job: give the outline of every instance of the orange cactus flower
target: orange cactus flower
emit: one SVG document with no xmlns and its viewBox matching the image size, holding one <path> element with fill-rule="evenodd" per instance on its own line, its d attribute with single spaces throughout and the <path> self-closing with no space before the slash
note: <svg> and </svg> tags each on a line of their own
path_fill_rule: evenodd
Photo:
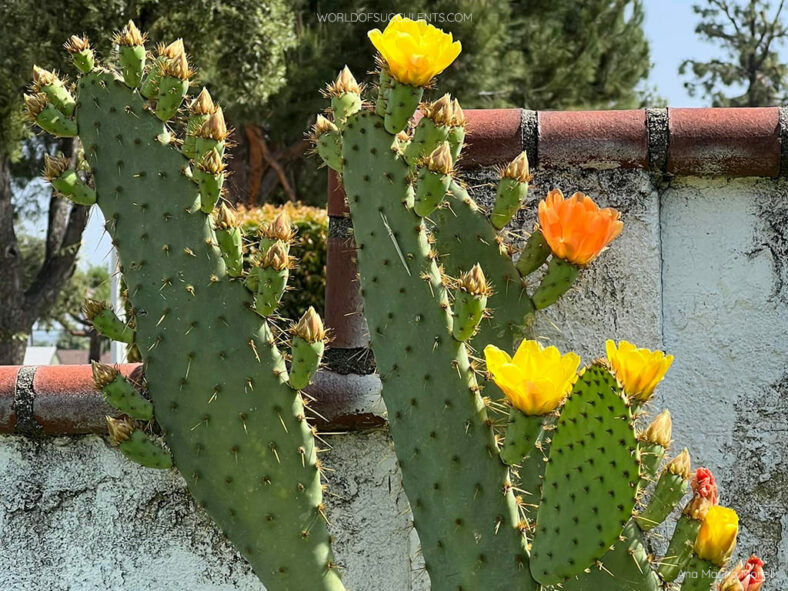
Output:
<svg viewBox="0 0 788 591">
<path fill-rule="evenodd" d="M 547 197 L 539 203 L 538 210 L 539 221 L 542 233 L 555 256 L 575 264 L 583 266 L 587 265 L 597 257 L 603 249 L 621 233 L 624 224 L 620 220 L 620 214 L 617 210 L 609 208 L 602 209 L 589 197 L 579 192 L 566 199 L 560 190 L 554 189 L 548 193 Z"/>
</svg>

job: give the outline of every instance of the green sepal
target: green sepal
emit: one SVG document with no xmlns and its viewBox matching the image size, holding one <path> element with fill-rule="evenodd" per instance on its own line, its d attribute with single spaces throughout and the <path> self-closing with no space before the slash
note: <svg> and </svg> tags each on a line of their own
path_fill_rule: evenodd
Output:
<svg viewBox="0 0 788 591">
<path fill-rule="evenodd" d="M 445 198 L 452 179 L 451 175 L 438 172 L 434 172 L 426 168 L 422 168 L 418 174 L 418 179 L 416 185 L 413 209 L 416 214 L 422 217 L 427 217 L 442 203 Z"/>
<path fill-rule="evenodd" d="M 341 173 L 343 164 L 341 134 L 337 131 L 328 131 L 318 136 L 316 144 L 318 153 L 327 166 L 336 171 Z"/>
<path fill-rule="evenodd" d="M 232 277 L 240 277 L 243 273 L 243 238 L 240 228 L 235 228 L 223 229 L 219 228 L 215 230 L 217 242 L 225 262 L 227 274 Z"/>
<path fill-rule="evenodd" d="M 168 469 L 172 467 L 172 457 L 141 430 L 135 430 L 127 440 L 119 444 L 119 448 L 124 455 L 129 459 L 145 467 L 157 469 Z"/>
<path fill-rule="evenodd" d="M 572 285 L 578 276 L 579 268 L 572 263 L 563 260 L 557 257 L 553 257 L 549 263 L 546 272 L 541 281 L 539 286 L 532 296 L 532 302 L 537 310 L 545 308 L 555 303 Z"/>
<path fill-rule="evenodd" d="M 91 322 L 94 328 L 102 335 L 114 341 L 130 344 L 134 341 L 135 331 L 125 323 L 109 308 L 106 308 L 92 318 Z"/>
<path fill-rule="evenodd" d="M 288 269 L 277 270 L 272 268 L 255 267 L 250 270 L 245 281 L 246 287 L 255 294 L 255 311 L 263 317 L 271 316 L 275 311 L 286 288 L 289 273 Z"/>
<path fill-rule="evenodd" d="M 356 93 L 348 92 L 331 98 L 331 106 L 334 116 L 333 120 L 336 125 L 341 128 L 348 116 L 357 112 L 361 109 L 362 103 L 360 95 Z"/>
<path fill-rule="evenodd" d="M 693 549 L 703 522 L 683 513 L 678 520 L 665 555 L 661 561 L 658 571 L 663 580 L 670 582 L 674 581 L 686 567 L 693 555 Z"/>
<path fill-rule="evenodd" d="M 58 177 L 52 180 L 51 183 L 55 190 L 76 204 L 88 206 L 95 204 L 97 199 L 95 191 L 84 182 L 79 176 L 75 170 L 66 170 Z"/>
<path fill-rule="evenodd" d="M 107 402 L 114 408 L 134 419 L 141 420 L 151 420 L 153 416 L 153 407 L 150 401 L 145 398 L 119 373 L 113 381 L 103 386 L 102 391 Z"/>
<path fill-rule="evenodd" d="M 90 49 L 85 49 L 85 50 L 71 54 L 72 61 L 77 69 L 82 73 L 86 74 L 93 70 L 95 63 L 95 59 L 93 51 Z"/>
<path fill-rule="evenodd" d="M 224 181 L 225 176 L 223 172 L 215 175 L 209 172 L 203 170 L 198 166 L 193 169 L 192 174 L 192 180 L 198 185 L 200 193 L 200 210 L 206 213 L 210 213 L 214 208 L 220 197 Z"/>
<path fill-rule="evenodd" d="M 156 106 L 156 115 L 163 121 L 167 121 L 175 115 L 180 107 L 189 87 L 189 81 L 171 76 L 163 76 L 159 84 Z"/>
<path fill-rule="evenodd" d="M 437 126 L 429 117 L 422 117 L 416 127 L 411 140 L 407 145 L 404 151 L 404 158 L 409 165 L 414 166 L 422 159 L 430 155 L 443 141 L 447 141 L 449 137 L 449 128 L 445 126 Z M 453 162 L 457 157 L 453 156 Z"/>
<path fill-rule="evenodd" d="M 713 587 L 719 574 L 720 568 L 711 562 L 693 555 L 688 564 L 681 588 L 681 591 L 710 591 Z"/>
<path fill-rule="evenodd" d="M 688 481 L 680 475 L 674 474 L 665 468 L 659 479 L 652 496 L 646 508 L 635 518 L 640 528 L 646 532 L 661 524 L 675 508 L 687 491 Z"/>
<path fill-rule="evenodd" d="M 667 449 L 657 443 L 641 441 L 638 445 L 641 462 L 642 487 L 647 485 L 656 475 Z"/>
<path fill-rule="evenodd" d="M 132 88 L 136 88 L 140 83 L 144 71 L 146 59 L 146 51 L 143 45 L 139 45 L 129 46 L 123 45 L 118 47 L 118 62 L 125 84 Z"/>
<path fill-rule="evenodd" d="M 516 264 L 517 269 L 522 276 L 526 276 L 533 272 L 545 263 L 551 252 L 550 248 L 543 235 L 540 229 L 536 229 L 528 239 Z"/>
<path fill-rule="evenodd" d="M 506 226 L 521 206 L 527 196 L 528 190 L 528 183 L 514 179 L 505 177 L 500 179 L 497 185 L 496 196 L 492 212 L 490 216 L 490 220 L 494 227 L 499 230 Z"/>
<path fill-rule="evenodd" d="M 380 72 L 378 94 L 376 99 L 375 110 L 376 114 L 382 117 L 386 116 L 386 110 L 390 97 L 393 84 L 393 80 L 384 67 Z"/>
<path fill-rule="evenodd" d="M 501 458 L 507 465 L 514 465 L 518 464 L 531 453 L 537 441 L 542 434 L 542 427 L 545 420 L 545 415 L 527 415 L 520 410 L 513 407 L 510 411 L 503 445 L 500 452 Z"/>
<path fill-rule="evenodd" d="M 66 117 L 61 111 L 51 104 L 47 104 L 41 112 L 36 117 L 36 123 L 40 128 L 49 133 L 58 137 L 75 137 L 77 134 L 77 126 L 75 121 Z"/>
<path fill-rule="evenodd" d="M 450 147 L 453 162 L 455 162 L 459 159 L 464 143 L 466 131 L 463 125 L 451 127 L 448 136 L 448 140 Z"/>
<path fill-rule="evenodd" d="M 456 340 L 463 342 L 471 338 L 476 330 L 482 317 L 487 304 L 487 295 L 473 294 L 462 289 L 457 289 L 454 295 L 454 301 L 452 307 L 454 319 L 452 329 L 453 335 Z"/>
<path fill-rule="evenodd" d="M 206 114 L 198 114 L 196 115 L 190 115 L 187 121 L 186 134 L 183 143 L 181 151 L 187 158 L 193 158 L 195 154 L 197 134 L 200 129 L 210 116 Z"/>
<path fill-rule="evenodd" d="M 292 340 L 291 347 L 292 360 L 289 375 L 289 383 L 292 388 L 300 390 L 309 385 L 311 379 L 317 371 L 321 361 L 325 346 L 323 341 L 318 341 L 311 343 L 299 336 L 294 336 Z"/>
<path fill-rule="evenodd" d="M 218 152 L 221 157 L 224 157 L 225 149 L 226 144 L 224 140 L 219 141 L 214 139 L 198 136 L 195 138 L 194 149 L 194 154 L 192 158 L 195 162 L 199 162 L 205 154 L 214 149 Z"/>
<path fill-rule="evenodd" d="M 384 126 L 387 131 L 392 134 L 396 134 L 405 129 L 419 104 L 423 95 L 423 88 L 404 84 L 394 81 L 387 102 L 384 120 Z"/>
<path fill-rule="evenodd" d="M 40 90 L 45 94 L 50 104 L 67 117 L 71 118 L 74 113 L 76 104 L 75 99 L 60 80 L 55 80 L 54 82 L 41 86 Z"/>
<path fill-rule="evenodd" d="M 157 97 L 159 90 L 159 85 L 163 74 L 164 66 L 167 60 L 163 57 L 159 55 L 153 62 L 147 75 L 143 81 L 140 90 L 140 94 L 147 99 L 152 100 Z"/>
</svg>

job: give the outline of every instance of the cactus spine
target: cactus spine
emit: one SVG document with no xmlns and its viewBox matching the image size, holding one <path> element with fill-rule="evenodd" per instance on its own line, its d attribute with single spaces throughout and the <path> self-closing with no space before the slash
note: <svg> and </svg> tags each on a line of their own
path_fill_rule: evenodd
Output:
<svg viewBox="0 0 788 591">
<path fill-rule="evenodd" d="M 168 468 L 173 462 L 182 473 L 196 502 L 206 509 L 250 562 L 269 590 L 344 590 L 331 551 L 322 498 L 321 467 L 299 388 L 307 384 L 311 371 L 302 371 L 295 384 L 290 384 L 276 329 L 260 316 L 274 315 L 290 264 L 285 243 L 274 243 L 251 274 L 243 270 L 241 237 L 228 210 L 222 210 L 216 221 L 209 214 L 220 197 L 226 128 L 220 108 L 215 108 L 206 93 L 198 97 L 187 136 L 194 140 L 185 156 L 171 139 L 183 130 L 170 131 L 166 125 L 182 104 L 191 74 L 181 41 L 161 48 L 152 64 L 146 64 L 145 37 L 131 22 L 116 37 L 120 72 L 90 66 L 87 41 L 72 42 L 76 64 L 82 73 L 77 82 L 77 108 L 70 113 L 64 85 L 38 71 L 27 110 L 46 131 L 79 136 L 91 174 L 85 179 L 69 172 L 65 162 L 49 163 L 47 175 L 60 193 L 79 203 L 98 203 L 118 252 L 134 313 L 134 339 L 142 354 L 151 401 L 141 396 L 113 367 L 97 366 L 97 379 L 107 398 L 126 417 L 107 419 L 112 438 L 127 457 L 149 467 Z M 100 305 L 92 304 L 95 327 L 125 341 L 130 330 Z M 153 409 L 171 454 L 147 433 Z M 252 292 L 243 286 L 256 274 L 260 279 Z M 41 117 L 48 109 L 57 111 L 57 118 Z"/>
</svg>

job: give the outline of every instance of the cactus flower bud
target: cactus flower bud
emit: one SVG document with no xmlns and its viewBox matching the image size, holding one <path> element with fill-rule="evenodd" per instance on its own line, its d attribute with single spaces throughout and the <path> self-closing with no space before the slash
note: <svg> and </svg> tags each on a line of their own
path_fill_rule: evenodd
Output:
<svg viewBox="0 0 788 591">
<path fill-rule="evenodd" d="M 523 151 L 511 162 L 505 168 L 502 173 L 502 178 L 508 178 L 525 183 L 529 182 L 532 178 L 529 172 L 529 165 L 527 155 L 525 151 Z"/>
<path fill-rule="evenodd" d="M 109 416 L 105 416 L 111 442 L 115 445 L 118 445 L 128 440 L 134 430 L 134 422 L 128 417 L 122 417 L 118 419 Z"/>
<path fill-rule="evenodd" d="M 763 570 L 764 561 L 752 554 L 744 565 L 740 562 L 724 579 L 720 585 L 719 591 L 759 591 L 765 581 L 765 576 Z"/>
<path fill-rule="evenodd" d="M 223 141 L 229 135 L 221 107 L 217 107 L 200 129 L 199 136 L 217 141 Z"/>
<path fill-rule="evenodd" d="M 325 340 L 326 333 L 321 318 L 311 305 L 293 329 L 293 334 L 300 337 L 309 343 L 313 343 Z"/>
<path fill-rule="evenodd" d="M 313 127 L 313 138 L 317 139 L 318 138 L 325 133 L 334 131 L 338 131 L 337 126 L 328 119 L 322 115 L 318 114 L 316 121 Z"/>
<path fill-rule="evenodd" d="M 286 246 L 282 241 L 277 241 L 266 251 L 261 260 L 261 266 L 268 268 L 272 268 L 277 271 L 289 268 L 290 261 Z"/>
<path fill-rule="evenodd" d="M 473 295 L 483 295 L 487 296 L 491 295 L 492 291 L 485 277 L 482 269 L 478 263 L 467 272 L 462 275 L 458 283 L 459 288 Z"/>
<path fill-rule="evenodd" d="M 83 306 L 83 309 L 89 321 L 93 321 L 95 317 L 104 312 L 107 308 L 106 304 L 102 301 L 93 299 L 91 298 L 87 298 Z"/>
<path fill-rule="evenodd" d="M 168 45 L 160 44 L 157 47 L 157 52 L 159 56 L 165 57 L 170 59 L 174 59 L 178 58 L 185 53 L 185 50 L 182 37 L 178 39 Z"/>
<path fill-rule="evenodd" d="M 442 142 L 429 156 L 427 160 L 427 168 L 431 171 L 446 175 L 452 173 L 453 165 L 450 147 L 448 142 Z"/>
<path fill-rule="evenodd" d="M 147 34 L 141 33 L 132 20 L 129 20 L 126 26 L 120 31 L 114 34 L 113 41 L 116 45 L 123 46 L 143 46 L 147 38 Z"/>
<path fill-rule="evenodd" d="M 691 460 L 688 450 L 686 448 L 667 465 L 666 470 L 672 474 L 679 476 L 685 480 L 689 480 L 690 476 Z"/>
<path fill-rule="evenodd" d="M 656 387 L 666 374 L 674 359 L 672 355 L 667 355 L 661 351 L 653 351 L 643 348 L 638 348 L 634 345 L 626 341 L 620 341 L 617 346 L 612 340 L 607 340 L 606 345 L 607 356 L 626 394 L 631 398 L 639 402 L 646 402 L 652 395 Z"/>
<path fill-rule="evenodd" d="M 67 52 L 72 53 L 76 53 L 84 51 L 90 49 L 90 45 L 87 37 L 80 37 L 76 35 L 72 35 L 64 44 L 64 48 Z"/>
<path fill-rule="evenodd" d="M 47 106 L 48 102 L 46 95 L 42 93 L 24 94 L 24 102 L 26 110 L 26 116 L 31 122 L 35 122 L 37 117 L 44 109 Z"/>
<path fill-rule="evenodd" d="M 54 73 L 34 65 L 33 68 L 33 82 L 36 87 L 42 87 L 56 82 L 59 80 L 58 76 Z"/>
<path fill-rule="evenodd" d="M 262 229 L 263 236 L 273 241 L 282 241 L 284 244 L 290 242 L 295 234 L 291 224 L 290 218 L 286 211 L 282 210 L 269 224 L 264 225 Z"/>
<path fill-rule="evenodd" d="M 225 166 L 217 149 L 212 149 L 206 153 L 200 161 L 198 165 L 201 169 L 214 175 L 217 175 L 224 170 Z"/>
<path fill-rule="evenodd" d="M 209 115 L 213 113 L 216 108 L 208 91 L 207 88 L 203 88 L 197 97 L 193 100 L 189 106 L 190 113 L 194 115 Z"/>
<path fill-rule="evenodd" d="M 76 35 L 72 35 L 64 44 L 64 48 L 70 55 L 75 66 L 83 73 L 87 73 L 91 71 L 95 64 L 95 57 L 88 40 L 87 37 L 80 37 Z"/>
<path fill-rule="evenodd" d="M 347 93 L 358 94 L 362 93 L 362 86 L 358 83 L 347 65 L 340 71 L 340 72 L 334 82 L 327 85 L 325 92 L 326 95 L 331 97 L 340 96 Z"/>
<path fill-rule="evenodd" d="M 94 361 L 91 363 L 92 367 L 92 374 L 94 383 L 97 389 L 102 389 L 116 379 L 119 373 L 116 367 L 107 364 L 103 364 Z"/>
<path fill-rule="evenodd" d="M 660 413 L 641 435 L 639 440 L 660 445 L 662 447 L 667 449 L 670 445 L 672 437 L 672 419 L 669 410 L 665 410 Z"/>
<path fill-rule="evenodd" d="M 54 181 L 60 177 L 64 172 L 70 168 L 70 158 L 65 157 L 62 153 L 55 157 L 51 157 L 47 154 L 44 155 L 44 168 L 43 175 L 46 180 L 50 182 Z"/>
<path fill-rule="evenodd" d="M 449 123 L 451 127 L 465 127 L 467 120 L 463 110 L 460 105 L 459 101 L 455 98 L 452 103 L 452 115 L 451 119 Z"/>
<path fill-rule="evenodd" d="M 238 221 L 232 210 L 224 203 L 222 203 L 217 214 L 217 225 L 220 229 L 227 230 L 238 227 Z"/>
<path fill-rule="evenodd" d="M 698 557 L 720 567 L 724 566 L 730 557 L 735 547 L 738 533 L 738 517 L 735 510 L 717 505 L 711 507 L 702 523 L 695 545 L 695 552 Z"/>
<path fill-rule="evenodd" d="M 571 390 L 577 376 L 577 369 L 580 363 L 580 358 L 576 353 L 570 352 L 562 355 L 554 345 L 546 348 L 536 341 L 523 340 L 513 358 L 503 351 L 492 345 L 485 347 L 484 352 L 488 371 L 514 407 L 529 415 L 542 415 L 554 411 Z"/>
<path fill-rule="evenodd" d="M 185 53 L 181 53 L 179 56 L 168 61 L 165 65 L 165 74 L 181 80 L 187 80 L 192 76 L 193 72 L 189 67 Z"/>
<path fill-rule="evenodd" d="M 705 468 L 698 468 L 690 481 L 690 485 L 693 491 L 693 497 L 687 504 L 683 510 L 683 514 L 696 520 L 702 521 L 710 508 L 717 505 L 719 501 L 717 485 L 711 471 Z"/>
<path fill-rule="evenodd" d="M 453 107 L 452 100 L 449 94 L 447 92 L 439 99 L 427 105 L 423 105 L 422 110 L 424 116 L 429 118 L 437 125 L 442 126 L 446 126 L 450 125 L 453 115 Z"/>
</svg>

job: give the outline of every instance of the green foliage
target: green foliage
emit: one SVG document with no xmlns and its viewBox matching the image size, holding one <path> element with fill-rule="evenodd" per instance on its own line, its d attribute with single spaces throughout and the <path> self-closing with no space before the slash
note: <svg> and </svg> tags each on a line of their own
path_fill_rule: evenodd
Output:
<svg viewBox="0 0 788 591">
<path fill-rule="evenodd" d="M 700 95 L 708 99 L 713 107 L 752 107 L 771 106 L 784 103 L 788 94 L 788 65 L 781 62 L 777 47 L 788 37 L 788 27 L 784 24 L 782 15 L 784 2 L 780 1 L 779 6 L 773 10 L 771 2 L 763 0 L 706 0 L 701 4 L 693 5 L 693 10 L 701 19 L 695 30 L 701 39 L 715 45 L 723 55 L 708 61 L 684 60 L 679 69 L 680 74 L 691 73 L 696 80 L 684 83 L 691 96 Z M 731 96 L 740 89 L 745 91 L 741 94 Z"/>
</svg>

